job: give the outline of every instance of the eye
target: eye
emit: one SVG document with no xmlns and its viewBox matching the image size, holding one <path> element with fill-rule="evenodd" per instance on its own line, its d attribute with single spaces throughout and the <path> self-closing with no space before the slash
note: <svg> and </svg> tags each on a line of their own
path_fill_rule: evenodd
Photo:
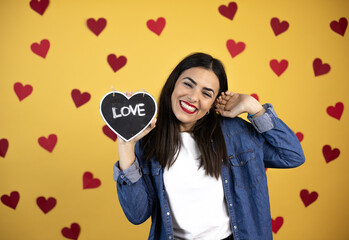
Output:
<svg viewBox="0 0 349 240">
<path fill-rule="evenodd" d="M 183 82 L 184 85 L 188 87 L 192 88 L 192 84 L 191 84 L 187 82 Z"/>
<path fill-rule="evenodd" d="M 212 97 L 210 93 L 208 92 L 203 92 L 203 95 L 210 98 Z"/>
</svg>

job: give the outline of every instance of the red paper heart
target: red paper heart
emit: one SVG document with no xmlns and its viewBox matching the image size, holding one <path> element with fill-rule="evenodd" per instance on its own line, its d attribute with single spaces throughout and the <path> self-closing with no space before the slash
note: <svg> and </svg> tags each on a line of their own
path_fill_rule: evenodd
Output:
<svg viewBox="0 0 349 240">
<path fill-rule="evenodd" d="M 325 158 L 326 163 L 328 163 L 333 160 L 334 160 L 339 157 L 340 153 L 340 150 L 336 148 L 332 149 L 330 145 L 324 145 L 322 150 L 324 158 Z"/>
<path fill-rule="evenodd" d="M 302 141 L 304 137 L 303 133 L 299 132 L 297 132 L 296 135 L 300 143 L 301 141 L 302 143 Z"/>
<path fill-rule="evenodd" d="M 30 3 L 30 7 L 35 11 L 41 15 L 43 15 L 49 4 L 49 0 L 31 0 Z"/>
<path fill-rule="evenodd" d="M 165 18 L 161 17 L 159 17 L 156 21 L 152 19 L 149 19 L 146 24 L 149 30 L 150 30 L 159 36 L 162 32 L 166 24 L 166 22 Z"/>
<path fill-rule="evenodd" d="M 87 25 L 90 30 L 97 36 L 103 31 L 106 26 L 107 22 L 105 18 L 100 18 L 96 21 L 95 19 L 91 18 L 90 17 L 87 21 Z"/>
<path fill-rule="evenodd" d="M 55 207 L 56 203 L 57 202 L 55 198 L 51 197 L 49 197 L 46 201 L 46 198 L 42 196 L 37 198 L 37 204 L 40 209 L 46 214 L 47 213 Z"/>
<path fill-rule="evenodd" d="M 118 58 L 115 54 L 109 54 L 107 58 L 107 60 L 110 66 L 114 72 L 115 72 L 122 68 L 127 62 L 127 58 L 123 56 L 119 56 Z"/>
<path fill-rule="evenodd" d="M 14 192 L 11 192 L 10 196 L 6 195 L 2 195 L 1 200 L 2 203 L 7 206 L 13 209 L 16 209 L 17 205 L 19 201 L 20 196 L 18 192 L 16 191 L 12 191 Z"/>
<path fill-rule="evenodd" d="M 23 86 L 22 83 L 18 82 L 17 81 L 14 85 L 14 90 L 16 94 L 20 101 L 21 101 L 32 93 L 33 89 L 34 88 L 30 85 L 27 85 Z"/>
<path fill-rule="evenodd" d="M 306 208 L 308 206 L 317 200 L 318 196 L 318 193 L 314 191 L 310 193 L 309 192 L 308 190 L 304 189 L 302 191 L 301 189 L 300 196 Z"/>
<path fill-rule="evenodd" d="M 343 113 L 344 109 L 344 104 L 342 102 L 338 102 L 333 108 L 333 106 L 329 106 L 327 109 L 327 114 L 332 117 L 338 119 L 339 121 Z"/>
<path fill-rule="evenodd" d="M 317 76 L 325 74 L 329 72 L 330 70 L 330 65 L 326 63 L 323 64 L 321 59 L 320 58 L 316 58 L 313 62 L 313 68 L 315 76 Z"/>
<path fill-rule="evenodd" d="M 101 185 L 101 181 L 97 178 L 93 178 L 93 174 L 90 172 L 85 172 L 83 175 L 83 189 L 97 188 Z"/>
<path fill-rule="evenodd" d="M 289 23 L 286 21 L 282 21 L 281 23 L 279 19 L 274 17 L 275 18 L 272 18 L 270 23 L 273 31 L 275 35 L 276 36 L 277 36 L 282 33 L 286 31 L 289 27 Z"/>
<path fill-rule="evenodd" d="M 39 45 L 39 43 L 33 43 L 31 46 L 31 48 L 32 52 L 44 58 L 46 58 L 46 56 L 50 47 L 50 43 L 49 40 L 45 39 L 42 39 Z"/>
<path fill-rule="evenodd" d="M 271 219 L 272 223 L 272 232 L 276 234 L 280 229 L 282 226 L 284 221 L 283 217 L 278 217 L 274 220 L 275 219 Z"/>
<path fill-rule="evenodd" d="M 8 140 L 4 138 L 5 139 L 1 139 L 0 142 L 0 156 L 4 158 L 5 158 L 5 156 L 7 152 L 9 144 Z"/>
<path fill-rule="evenodd" d="M 345 35 L 343 34 L 345 34 L 348 23 L 347 19 L 343 17 L 344 18 L 340 18 L 338 22 L 336 21 L 332 21 L 330 24 L 330 28 L 335 32 L 343 36 Z"/>
<path fill-rule="evenodd" d="M 242 52 L 243 52 L 246 46 L 244 42 L 240 42 L 236 43 L 235 42 L 234 40 L 228 39 L 226 45 L 228 50 L 232 58 L 233 58 Z"/>
<path fill-rule="evenodd" d="M 259 96 L 256 94 L 254 93 L 250 95 L 253 97 L 258 101 L 259 101 Z"/>
<path fill-rule="evenodd" d="M 52 152 L 57 142 L 57 136 L 54 134 L 50 134 L 48 138 L 43 137 L 43 136 L 38 139 L 38 141 L 39 145 L 45 149 L 50 152 Z"/>
<path fill-rule="evenodd" d="M 71 96 L 76 107 L 77 108 L 83 105 L 89 101 L 91 97 L 91 95 L 87 92 L 85 92 L 81 93 L 80 90 L 76 89 L 73 89 L 71 93 Z"/>
<path fill-rule="evenodd" d="M 287 69 L 288 65 L 288 61 L 283 59 L 279 62 L 275 59 L 274 59 L 270 61 L 270 66 L 271 68 L 277 76 L 279 76 Z"/>
<path fill-rule="evenodd" d="M 72 223 L 70 228 L 67 227 L 63 228 L 61 232 L 64 237 L 70 239 L 77 240 L 79 236 L 80 232 L 80 227 L 78 223 Z"/>
<path fill-rule="evenodd" d="M 117 139 L 117 135 L 106 125 L 104 125 L 102 129 L 104 134 L 114 141 L 118 140 Z"/>
<path fill-rule="evenodd" d="M 223 5 L 219 6 L 219 8 L 218 9 L 220 14 L 225 17 L 231 20 L 233 20 L 234 17 L 236 13 L 237 9 L 237 4 L 234 2 L 230 2 L 228 6 Z"/>
</svg>

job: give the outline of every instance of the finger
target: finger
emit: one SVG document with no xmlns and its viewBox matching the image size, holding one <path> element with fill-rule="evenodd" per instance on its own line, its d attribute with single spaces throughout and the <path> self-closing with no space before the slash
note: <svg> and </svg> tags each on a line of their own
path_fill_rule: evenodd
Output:
<svg viewBox="0 0 349 240">
<path fill-rule="evenodd" d="M 223 95 L 221 96 L 217 99 L 219 103 L 224 105 L 225 104 L 229 101 L 230 97 L 230 96 Z"/>
<path fill-rule="evenodd" d="M 221 104 L 217 103 L 215 106 L 216 109 L 220 109 L 224 110 L 225 108 L 225 106 Z"/>
<path fill-rule="evenodd" d="M 157 118 L 154 118 L 151 123 L 150 126 L 150 127 L 155 128 L 157 120 Z"/>
<path fill-rule="evenodd" d="M 229 99 L 228 99 L 225 98 L 221 100 L 220 103 L 222 105 L 228 104 L 227 103 Z"/>
</svg>

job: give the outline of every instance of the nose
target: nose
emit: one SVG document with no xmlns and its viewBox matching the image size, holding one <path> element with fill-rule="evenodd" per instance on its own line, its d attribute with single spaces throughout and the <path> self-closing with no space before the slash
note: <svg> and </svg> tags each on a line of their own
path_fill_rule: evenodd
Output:
<svg viewBox="0 0 349 240">
<path fill-rule="evenodd" d="M 189 94 L 188 94 L 187 98 L 189 102 L 194 103 L 192 102 L 196 102 L 198 101 L 198 97 L 199 93 L 198 91 L 194 91 L 192 92 Z"/>
</svg>

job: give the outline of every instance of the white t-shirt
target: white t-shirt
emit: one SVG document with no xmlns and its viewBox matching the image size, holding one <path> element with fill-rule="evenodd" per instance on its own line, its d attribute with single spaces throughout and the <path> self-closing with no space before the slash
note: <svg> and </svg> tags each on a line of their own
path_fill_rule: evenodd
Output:
<svg viewBox="0 0 349 240">
<path fill-rule="evenodd" d="M 232 232 L 230 225 L 230 221 L 224 196 L 222 180 L 206 175 L 203 166 L 199 170 L 200 160 L 200 152 L 196 143 L 190 133 L 181 132 L 182 145 L 177 160 L 169 169 L 165 168 L 164 173 L 164 182 L 168 197 L 171 211 L 174 231 L 174 239 L 198 239 L 202 240 L 223 239 L 229 236 Z"/>
</svg>

